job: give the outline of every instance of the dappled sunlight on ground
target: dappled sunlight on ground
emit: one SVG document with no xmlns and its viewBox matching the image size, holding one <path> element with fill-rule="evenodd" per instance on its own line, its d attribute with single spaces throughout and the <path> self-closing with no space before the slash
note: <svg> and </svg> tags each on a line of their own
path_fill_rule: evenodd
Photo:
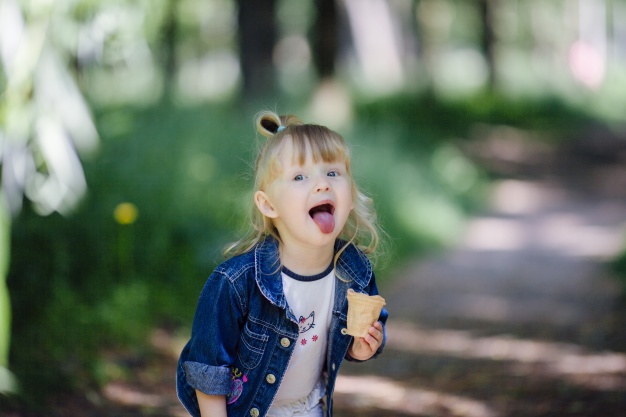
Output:
<svg viewBox="0 0 626 417">
<path fill-rule="evenodd" d="M 172 334 L 172 333 L 160 328 L 155 328 L 150 335 L 150 344 L 160 352 L 169 356 L 173 359 L 177 360 L 189 337 L 188 333 L 182 334 Z"/>
<path fill-rule="evenodd" d="M 399 413 L 409 416 L 417 416 L 440 415 L 444 411 L 453 415 L 471 417 L 492 417 L 496 415 L 485 403 L 467 398 L 424 389 L 412 388 L 387 378 L 372 376 L 339 376 L 336 385 L 335 404 L 343 408 L 372 409 L 380 410 L 380 413 L 390 412 Z"/>
<path fill-rule="evenodd" d="M 565 197 L 562 190 L 548 185 L 530 181 L 504 180 L 494 185 L 493 200 L 493 215 L 474 218 L 469 224 L 463 240 L 463 246 L 470 250 L 499 251 L 534 250 L 550 251 L 563 256 L 587 256 L 607 259 L 619 253 L 623 245 L 623 232 L 626 227 L 626 219 L 620 218 L 624 210 L 623 204 L 606 202 L 603 206 L 594 206 L 592 202 L 579 202 L 580 208 L 563 207 L 562 201 Z"/>
<path fill-rule="evenodd" d="M 472 143 L 471 155 L 494 173 L 493 192 L 482 213 L 469 220 L 459 241 L 445 251 L 433 253 L 398 270 L 395 282 L 383 290 L 390 314 L 388 343 L 384 355 L 371 363 L 345 366 L 348 374 L 368 378 L 372 375 L 388 378 L 398 389 L 434 392 L 442 396 L 457 396 L 486 406 L 494 415 L 512 417 L 576 415 L 623 416 L 626 387 L 626 341 L 623 335 L 625 307 L 619 284 L 605 263 L 623 250 L 626 227 L 625 145 L 618 141 L 615 152 L 602 148 L 591 152 L 585 144 L 562 147 L 527 141 L 523 132 L 510 128 L 497 127 L 489 129 L 483 126 L 486 140 Z M 448 410 L 437 410 L 419 415 L 445 417 L 455 415 Z"/>
<path fill-rule="evenodd" d="M 159 395 L 139 391 L 137 388 L 116 382 L 113 382 L 106 385 L 103 390 L 103 395 L 109 400 L 118 404 L 126 406 L 156 407 L 160 407 L 164 406 L 164 402 Z"/>
<path fill-rule="evenodd" d="M 177 399 L 175 388 L 175 376 L 177 359 L 186 341 L 186 331 L 179 332 L 157 327 L 151 333 L 149 339 L 150 345 L 153 351 L 140 354 L 140 358 L 128 357 L 121 353 L 110 355 L 109 361 L 116 367 L 123 368 L 123 372 L 118 372 L 116 377 L 112 377 L 102 388 L 98 395 L 102 399 L 94 398 L 95 403 L 104 402 L 108 403 L 120 410 L 118 415 L 149 415 L 155 417 L 188 417 L 189 415 Z"/>
<path fill-rule="evenodd" d="M 520 365 L 533 366 L 533 370 L 551 377 L 561 378 L 572 384 L 581 385 L 589 389 L 608 390 L 619 390 L 626 389 L 626 354 L 608 351 L 595 352 L 573 344 L 521 339 L 505 335 L 483 337 L 475 336 L 470 331 L 450 330 L 429 330 L 420 328 L 408 322 L 396 321 L 388 325 L 390 337 L 388 345 L 390 349 L 410 352 L 416 354 L 437 354 L 472 359 L 484 359 L 509 363 L 520 371 Z"/>
</svg>

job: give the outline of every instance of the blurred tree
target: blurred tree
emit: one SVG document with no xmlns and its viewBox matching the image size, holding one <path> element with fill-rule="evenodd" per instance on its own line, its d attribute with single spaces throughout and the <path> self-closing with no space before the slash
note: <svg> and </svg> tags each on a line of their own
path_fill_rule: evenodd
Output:
<svg viewBox="0 0 626 417">
<path fill-rule="evenodd" d="M 315 67 L 320 78 L 329 78 L 334 75 L 338 46 L 338 9 L 336 0 L 314 0 L 316 15 L 312 36 L 312 49 Z"/>
<path fill-rule="evenodd" d="M 481 50 L 485 58 L 488 73 L 487 76 L 487 87 L 492 90 L 496 87 L 496 78 L 497 70 L 496 66 L 495 47 L 496 40 L 494 27 L 495 23 L 495 9 L 497 0 L 478 0 L 479 9 L 480 13 L 479 14 L 481 21 Z"/>
<path fill-rule="evenodd" d="M 275 84 L 275 72 L 273 62 L 273 52 L 277 37 L 277 27 L 275 19 L 276 0 L 260 0 L 254 1 L 238 0 L 239 43 L 241 67 L 243 78 L 243 92 L 245 96 L 256 96 L 273 91 Z"/>
<path fill-rule="evenodd" d="M 176 51 L 178 34 L 178 25 L 177 0 L 168 0 L 165 20 L 163 26 L 163 31 L 162 40 L 164 52 L 165 92 L 162 98 L 166 100 L 170 97 L 175 84 L 175 80 L 177 65 Z"/>
<path fill-rule="evenodd" d="M 67 214 L 72 210 L 86 190 L 86 184 L 77 152 L 88 153 L 94 151 L 98 142 L 98 136 L 85 102 L 69 71 L 69 46 L 65 37 L 73 26 L 67 24 L 67 12 L 74 2 L 67 0 L 44 4 L 21 3 L 16 0 L 1 0 L 0 5 L 0 59 L 2 63 L 2 93 L 0 97 L 0 163 L 2 167 L 0 190 L 0 391 L 9 390 L 8 357 L 10 318 L 9 299 L 5 282 L 8 269 L 10 213 L 14 215 L 20 211 L 24 195 L 32 201 L 33 207 L 39 214 L 46 215 L 56 212 Z"/>
</svg>

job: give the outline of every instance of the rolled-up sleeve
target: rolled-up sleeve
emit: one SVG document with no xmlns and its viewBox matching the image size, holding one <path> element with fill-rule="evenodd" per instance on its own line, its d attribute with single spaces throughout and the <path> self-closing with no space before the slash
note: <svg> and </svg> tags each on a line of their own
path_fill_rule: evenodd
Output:
<svg viewBox="0 0 626 417">
<path fill-rule="evenodd" d="M 228 395 L 230 392 L 230 380 L 231 372 L 229 367 L 216 367 L 196 362 L 186 361 L 183 366 L 188 384 L 195 389 L 207 394 L 214 395 Z"/>
<path fill-rule="evenodd" d="M 226 395 L 230 393 L 231 375 L 231 368 L 235 362 L 237 345 L 240 338 L 240 331 L 243 321 L 245 307 L 241 297 L 234 285 L 226 276 L 214 272 L 207 281 L 201 293 L 193 322 L 191 338 L 189 344 L 189 353 L 183 366 L 187 383 L 195 389 L 209 395 Z"/>
</svg>

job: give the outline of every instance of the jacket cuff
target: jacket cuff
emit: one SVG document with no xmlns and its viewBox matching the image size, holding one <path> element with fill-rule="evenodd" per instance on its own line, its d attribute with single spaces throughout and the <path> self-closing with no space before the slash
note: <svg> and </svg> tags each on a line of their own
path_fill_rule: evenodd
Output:
<svg viewBox="0 0 626 417">
<path fill-rule="evenodd" d="M 229 395 L 231 388 L 231 370 L 227 367 L 220 367 L 212 366 L 196 362 L 186 361 L 183 365 L 186 381 L 191 387 L 208 395 Z"/>
<path fill-rule="evenodd" d="M 361 363 L 367 361 L 365 360 L 359 360 L 354 358 L 348 353 L 347 352 L 344 358 L 344 359 L 349 362 Z"/>
</svg>

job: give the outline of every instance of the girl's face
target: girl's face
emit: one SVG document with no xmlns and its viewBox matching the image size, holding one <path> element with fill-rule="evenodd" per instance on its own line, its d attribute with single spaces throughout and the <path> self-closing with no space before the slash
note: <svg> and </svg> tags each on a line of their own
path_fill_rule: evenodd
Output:
<svg viewBox="0 0 626 417">
<path fill-rule="evenodd" d="M 326 162 L 321 160 L 314 162 L 309 144 L 307 146 L 306 159 L 301 165 L 294 152 L 292 141 L 286 141 L 277 161 L 279 168 L 275 178 L 262 190 L 255 192 L 255 202 L 262 214 L 272 219 L 284 245 L 317 246 L 334 245 L 335 240 L 341 232 L 353 207 L 352 196 L 352 180 L 347 170 L 345 161 Z"/>
</svg>

